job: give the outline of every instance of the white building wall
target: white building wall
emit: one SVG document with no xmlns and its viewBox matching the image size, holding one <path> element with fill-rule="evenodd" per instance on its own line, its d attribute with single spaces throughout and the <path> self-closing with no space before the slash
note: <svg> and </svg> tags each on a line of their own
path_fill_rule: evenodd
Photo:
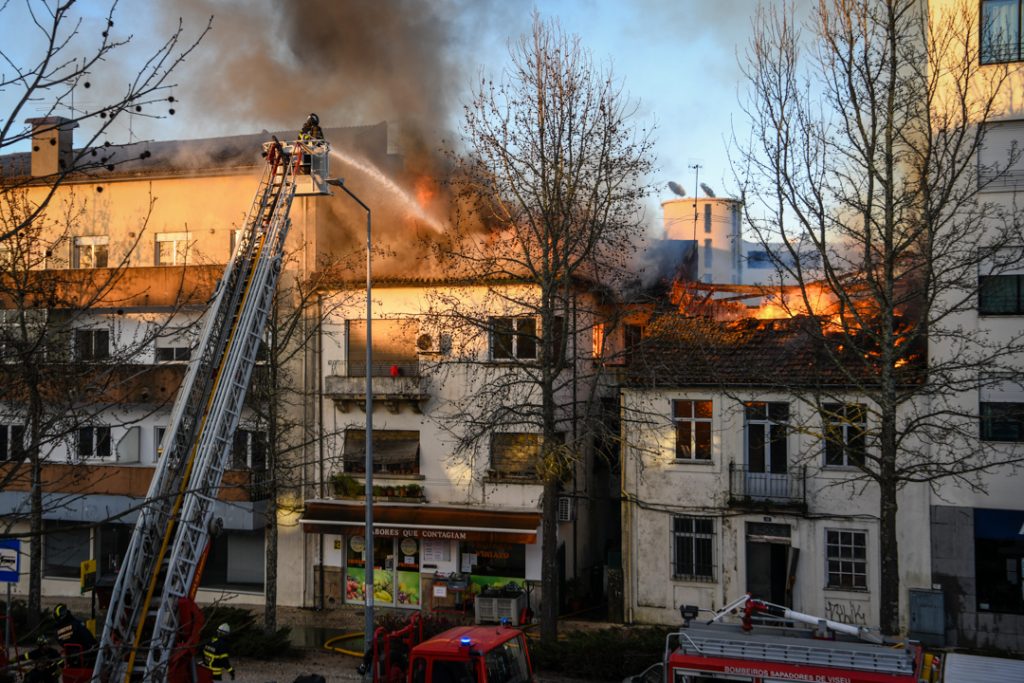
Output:
<svg viewBox="0 0 1024 683">
<path fill-rule="evenodd" d="M 744 390 L 726 393 L 720 389 L 643 391 L 630 389 L 623 390 L 624 449 L 623 454 L 623 518 L 625 593 L 627 622 L 678 624 L 681 603 L 716 609 L 747 592 L 747 524 L 790 525 L 790 548 L 800 550 L 795 565 L 791 606 L 798 611 L 869 626 L 877 625 L 879 581 L 878 495 L 869 483 L 855 481 L 856 470 L 824 467 L 818 419 L 809 407 L 786 395 Z M 744 464 L 744 422 L 742 401 L 788 401 L 790 409 L 789 474 L 796 477 L 800 467 L 807 467 L 806 512 L 773 504 L 759 509 L 729 504 L 729 462 Z M 928 494 L 925 487 L 906 487 L 901 494 L 899 530 L 901 577 L 902 587 L 930 587 L 928 543 L 921 543 L 921 532 L 928 524 Z M 679 579 L 672 577 L 672 515 L 707 517 L 714 519 L 714 576 L 712 581 Z M 840 590 L 826 587 L 826 530 L 865 530 L 867 543 L 867 586 L 865 590 Z M 670 419 L 673 399 L 713 400 L 712 457 L 708 463 L 675 460 L 675 429 Z"/>
</svg>

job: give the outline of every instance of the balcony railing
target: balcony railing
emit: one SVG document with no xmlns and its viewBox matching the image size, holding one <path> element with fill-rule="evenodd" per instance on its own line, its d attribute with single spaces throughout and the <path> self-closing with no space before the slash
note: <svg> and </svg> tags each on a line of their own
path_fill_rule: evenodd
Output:
<svg viewBox="0 0 1024 683">
<path fill-rule="evenodd" d="M 419 360 L 407 358 L 392 359 L 375 357 L 374 361 L 371 366 L 371 377 L 420 377 Z M 331 375 L 343 377 L 365 377 L 366 364 L 364 359 L 347 361 L 333 361 L 329 363 Z"/>
<path fill-rule="evenodd" d="M 776 473 L 751 470 L 748 466 L 729 462 L 729 494 L 730 504 L 742 506 L 747 505 L 762 507 L 766 505 L 773 506 L 796 507 L 806 509 L 806 466 L 794 468 L 784 473 Z"/>
</svg>

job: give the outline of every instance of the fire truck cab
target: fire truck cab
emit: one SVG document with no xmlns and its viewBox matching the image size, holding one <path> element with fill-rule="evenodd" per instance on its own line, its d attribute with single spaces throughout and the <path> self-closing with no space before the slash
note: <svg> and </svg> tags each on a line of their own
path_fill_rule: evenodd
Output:
<svg viewBox="0 0 1024 683">
<path fill-rule="evenodd" d="M 507 626 L 465 626 L 452 628 L 421 642 L 417 642 L 421 627 L 419 620 L 413 618 L 407 626 L 392 633 L 384 633 L 378 628 L 373 659 L 372 680 L 376 683 L 531 683 L 534 679 L 525 636 L 520 630 Z"/>
</svg>

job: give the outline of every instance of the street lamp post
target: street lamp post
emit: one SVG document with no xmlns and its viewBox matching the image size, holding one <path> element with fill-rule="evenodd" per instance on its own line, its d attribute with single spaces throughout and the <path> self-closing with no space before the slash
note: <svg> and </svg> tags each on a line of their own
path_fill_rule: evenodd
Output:
<svg viewBox="0 0 1024 683">
<path fill-rule="evenodd" d="M 365 504 L 364 559 L 364 597 L 365 601 L 364 620 L 364 642 L 366 649 L 371 649 L 374 628 L 373 605 L 374 598 L 373 553 L 373 409 L 372 376 L 372 228 L 370 208 L 345 186 L 342 178 L 327 180 L 330 185 L 337 186 L 362 207 L 366 212 L 366 318 L 365 383 Z"/>
</svg>

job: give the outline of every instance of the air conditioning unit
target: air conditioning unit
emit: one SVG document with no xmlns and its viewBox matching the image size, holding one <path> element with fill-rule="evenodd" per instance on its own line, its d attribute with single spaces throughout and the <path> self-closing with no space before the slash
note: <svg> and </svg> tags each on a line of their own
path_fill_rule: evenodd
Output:
<svg viewBox="0 0 1024 683">
<path fill-rule="evenodd" d="M 440 343 L 440 334 L 422 333 L 417 338 L 416 342 L 417 352 L 421 354 L 437 354 L 441 352 Z"/>
<path fill-rule="evenodd" d="M 560 496 L 557 501 L 557 522 L 570 522 L 574 520 L 575 507 L 573 498 L 566 496 Z"/>
</svg>

